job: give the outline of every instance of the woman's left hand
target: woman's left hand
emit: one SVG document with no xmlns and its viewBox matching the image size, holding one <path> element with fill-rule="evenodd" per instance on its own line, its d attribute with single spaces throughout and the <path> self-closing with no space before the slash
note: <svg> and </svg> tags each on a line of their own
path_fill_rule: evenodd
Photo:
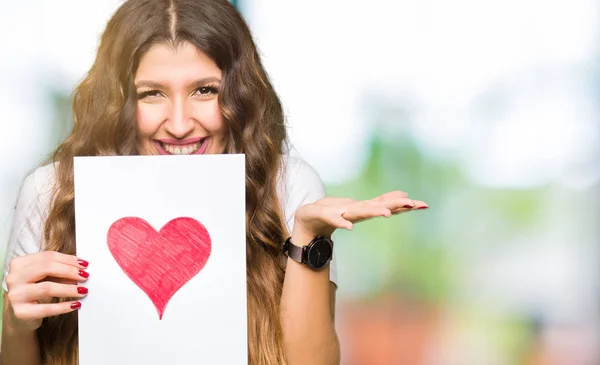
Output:
<svg viewBox="0 0 600 365">
<path fill-rule="evenodd" d="M 392 191 L 371 199 L 362 201 L 344 198 L 325 197 L 311 204 L 304 205 L 298 209 L 295 215 L 294 231 L 312 237 L 319 235 L 330 236 L 338 228 L 352 229 L 354 223 L 377 217 L 387 217 L 409 211 L 428 208 L 427 204 L 423 201 L 413 200 L 409 198 L 407 193 L 400 191 Z"/>
</svg>

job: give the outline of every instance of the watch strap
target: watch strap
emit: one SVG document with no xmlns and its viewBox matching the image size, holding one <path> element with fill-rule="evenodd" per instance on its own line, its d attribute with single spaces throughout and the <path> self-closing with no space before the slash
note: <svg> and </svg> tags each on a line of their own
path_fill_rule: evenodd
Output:
<svg viewBox="0 0 600 365">
<path fill-rule="evenodd" d="M 292 243 L 291 241 L 291 237 L 286 240 L 284 245 L 283 252 L 287 254 L 288 257 L 299 263 L 303 263 L 303 257 L 304 247 L 297 246 Z"/>
</svg>

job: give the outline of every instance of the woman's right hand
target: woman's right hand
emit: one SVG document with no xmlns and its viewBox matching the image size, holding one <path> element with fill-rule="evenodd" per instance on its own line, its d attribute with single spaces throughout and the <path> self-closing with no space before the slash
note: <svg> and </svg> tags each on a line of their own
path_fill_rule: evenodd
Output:
<svg viewBox="0 0 600 365">
<path fill-rule="evenodd" d="M 29 255 L 13 258 L 10 263 L 9 270 L 6 278 L 8 306 L 6 306 L 5 323 L 9 324 L 13 330 L 27 332 L 36 330 L 41 326 L 43 318 L 68 313 L 80 308 L 81 303 L 77 301 L 71 301 L 55 303 L 51 303 L 53 298 L 83 298 L 87 293 L 87 288 L 77 284 L 86 281 L 89 274 L 84 270 L 88 266 L 87 262 L 74 256 L 52 251 L 45 251 Z"/>
</svg>

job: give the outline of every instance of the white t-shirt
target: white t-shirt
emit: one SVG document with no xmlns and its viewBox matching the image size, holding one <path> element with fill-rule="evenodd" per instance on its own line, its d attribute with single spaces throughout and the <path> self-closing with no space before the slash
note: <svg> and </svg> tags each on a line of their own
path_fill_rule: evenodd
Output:
<svg viewBox="0 0 600 365">
<path fill-rule="evenodd" d="M 4 274 L 2 285 L 5 291 L 7 290 L 6 279 L 11 259 L 15 257 L 36 253 L 43 249 L 43 235 L 45 221 L 48 215 L 52 191 L 54 185 L 55 173 L 53 163 L 37 169 L 25 179 L 16 205 L 6 255 Z M 301 206 L 315 201 L 325 196 L 324 186 L 316 171 L 306 162 L 298 158 L 284 155 L 283 164 L 278 186 L 278 194 L 285 216 L 285 222 L 290 233 L 293 229 L 294 215 L 297 209 Z M 337 269 L 335 260 L 332 260 L 330 266 L 330 281 L 337 285 Z"/>
</svg>

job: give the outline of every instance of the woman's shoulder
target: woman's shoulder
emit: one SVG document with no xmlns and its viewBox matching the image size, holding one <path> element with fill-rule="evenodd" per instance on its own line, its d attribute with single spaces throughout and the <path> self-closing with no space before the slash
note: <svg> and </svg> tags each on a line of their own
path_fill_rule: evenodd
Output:
<svg viewBox="0 0 600 365">
<path fill-rule="evenodd" d="M 282 180 L 284 180 L 286 187 L 290 190 L 294 187 L 300 188 L 300 190 L 317 190 L 324 193 L 324 188 L 323 183 L 317 171 L 306 161 L 299 157 L 288 155 L 282 155 Z"/>
<path fill-rule="evenodd" d="M 25 216 L 27 216 L 34 212 L 36 212 L 42 216 L 47 212 L 52 195 L 55 181 L 55 164 L 52 163 L 38 167 L 32 172 L 26 176 L 21 187 L 16 208 L 18 210 L 22 210 Z"/>
<path fill-rule="evenodd" d="M 53 188 L 55 184 L 55 173 L 56 163 L 51 163 L 36 168 L 35 170 L 26 177 L 23 186 L 28 187 L 27 192 L 34 194 L 41 198 L 47 197 L 48 198 L 51 196 Z"/>
<path fill-rule="evenodd" d="M 14 208 L 14 214 L 6 252 L 3 287 L 6 292 L 7 288 L 5 280 L 8 273 L 9 264 L 12 258 L 34 253 L 42 250 L 44 225 L 49 209 L 50 202 L 54 185 L 55 176 L 54 163 L 36 168 L 34 171 L 27 175 L 22 184 L 16 204 Z"/>
<path fill-rule="evenodd" d="M 49 163 L 38 167 L 31 173 L 41 187 L 43 188 L 48 185 L 52 185 L 54 181 L 55 177 L 55 171 L 58 163 Z"/>
<path fill-rule="evenodd" d="M 295 212 L 300 206 L 311 203 L 325 196 L 325 190 L 324 185 L 316 170 L 306 161 L 298 157 L 287 155 L 282 155 L 282 166 L 278 188 L 279 199 L 283 210 L 288 228 L 291 231 L 293 224 L 293 216 Z"/>
</svg>

